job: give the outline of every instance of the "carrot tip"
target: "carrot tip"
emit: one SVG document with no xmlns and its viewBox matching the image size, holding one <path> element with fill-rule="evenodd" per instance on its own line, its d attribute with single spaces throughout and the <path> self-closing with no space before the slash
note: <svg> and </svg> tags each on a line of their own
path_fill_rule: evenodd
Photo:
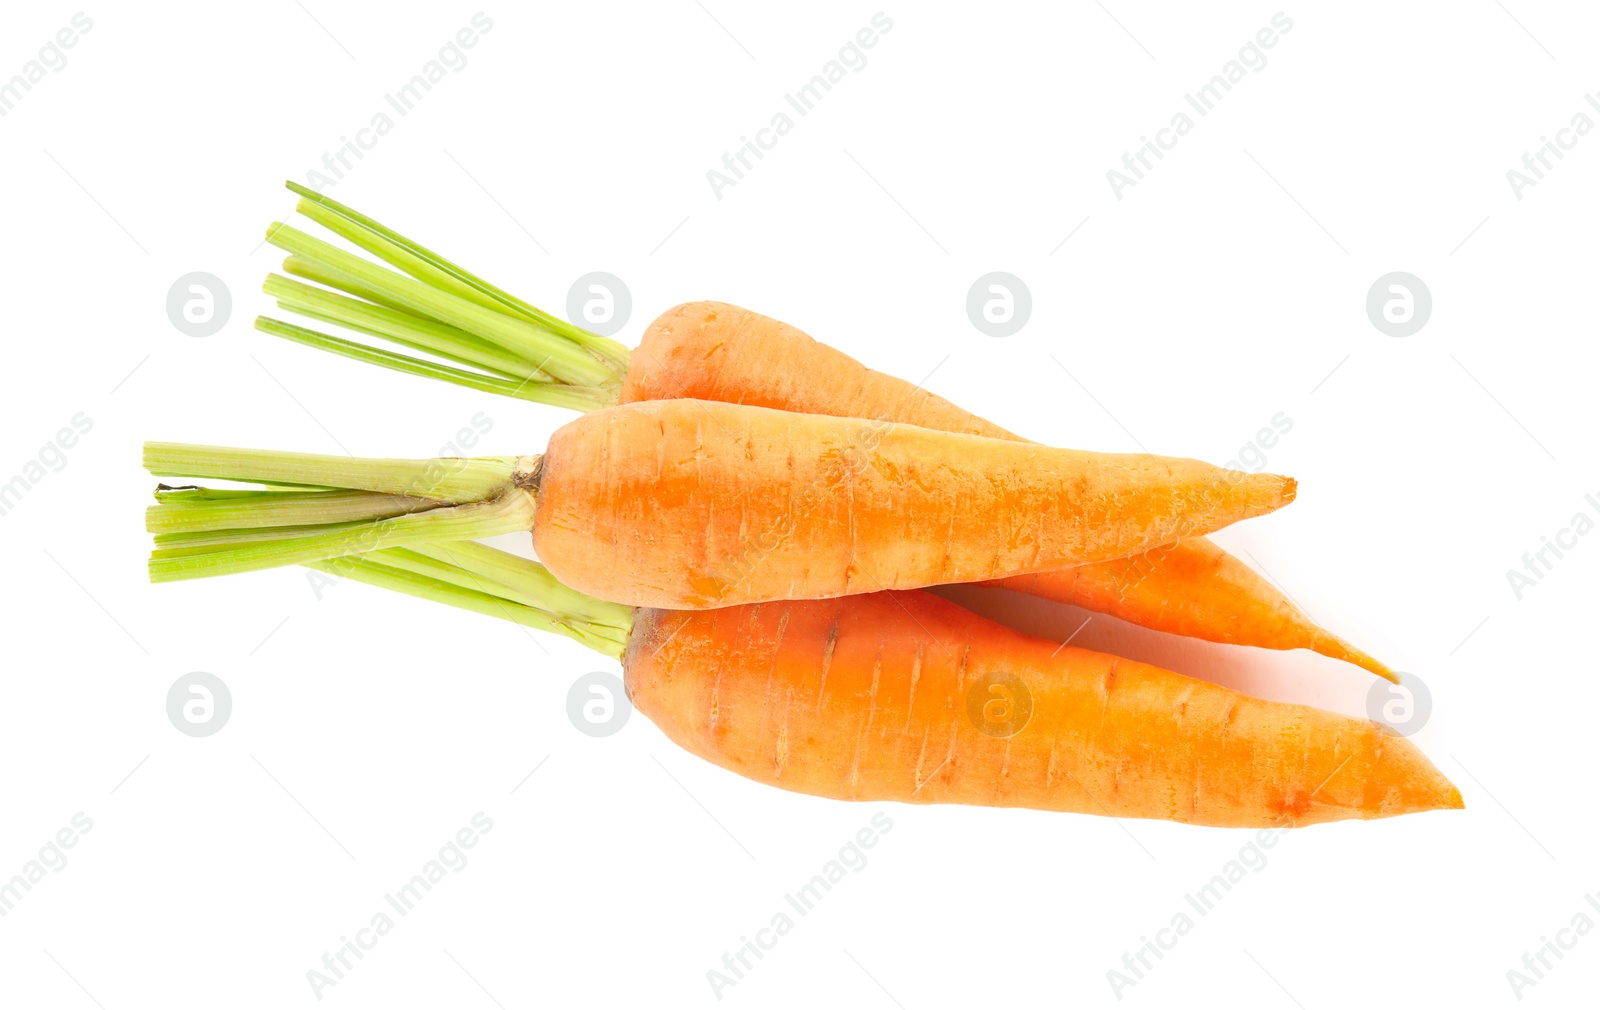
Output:
<svg viewBox="0 0 1600 1010">
<path fill-rule="evenodd" d="M 1331 658 L 1351 663 L 1377 676 L 1396 684 L 1401 683 L 1401 676 L 1392 669 L 1338 636 L 1329 633 L 1314 624 L 1309 626 L 1314 629 L 1315 641 L 1311 648 L 1318 653 Z"/>
<path fill-rule="evenodd" d="M 1296 500 L 1298 483 L 1295 477 L 1282 477 L 1283 483 L 1282 497 L 1284 505 Z"/>
<path fill-rule="evenodd" d="M 1335 658 L 1341 658 L 1377 676 L 1397 685 L 1402 682 L 1401 675 L 1386 665 L 1358 650 L 1346 646 L 1345 654 Z"/>
</svg>

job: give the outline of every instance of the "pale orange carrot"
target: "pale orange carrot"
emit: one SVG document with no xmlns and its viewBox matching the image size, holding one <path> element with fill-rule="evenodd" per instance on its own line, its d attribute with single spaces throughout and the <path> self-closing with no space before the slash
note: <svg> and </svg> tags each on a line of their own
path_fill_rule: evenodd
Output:
<svg viewBox="0 0 1600 1010">
<path fill-rule="evenodd" d="M 674 742 L 713 763 L 760 782 L 834 799 L 1011 806 L 1236 827 L 1297 826 L 1350 818 L 1372 818 L 1464 806 L 1459 792 L 1410 741 L 1380 725 L 1303 706 L 1265 701 L 1162 669 L 1019 634 L 926 592 L 890 593 L 689 613 L 640 610 L 623 662 L 632 702 Z"/>
<path fill-rule="evenodd" d="M 1321 627 L 1256 571 L 1206 537 L 1190 537 L 1134 556 L 1033 575 L 1017 576 L 983 583 L 1078 606 L 1161 631 L 1216 642 L 1285 650 L 1306 648 L 1332 658 L 1347 661 L 1398 684 L 1400 678 L 1390 668 Z"/>
<path fill-rule="evenodd" d="M 1266 701 L 1172 672 L 1019 634 L 926 592 L 886 592 L 819 601 L 782 602 L 694 612 L 626 608 L 586 598 L 560 586 L 541 565 L 477 544 L 441 543 L 314 563 L 325 571 L 564 634 L 622 661 L 628 696 L 671 741 L 723 768 L 763 783 L 831 799 L 1006 806 L 1239 827 L 1300 826 L 1341 819 L 1382 817 L 1463 806 L 1460 793 L 1411 742 L 1380 725 L 1307 707 Z"/>
<path fill-rule="evenodd" d="M 1270 474 L 1232 482 L 1220 469 L 1196 460 L 1087 453 L 901 425 L 877 426 L 864 421 L 691 400 L 640 402 L 588 415 L 553 433 L 539 473 L 534 548 L 559 579 L 576 590 L 624 603 L 694 609 L 776 599 L 803 599 L 994 578 L 1116 557 L 1273 510 L 1293 499 L 1293 480 Z"/>
<path fill-rule="evenodd" d="M 543 455 L 472 460 L 372 460 L 150 443 L 145 465 L 161 476 L 209 477 L 371 492 L 371 501 L 325 491 L 294 492 L 294 501 L 212 503 L 150 512 L 151 529 L 162 534 L 150 568 L 154 578 L 191 578 L 217 566 L 245 570 L 338 556 L 415 539 L 465 538 L 530 529 L 538 553 L 559 579 L 576 590 L 624 604 L 694 609 L 782 599 L 807 599 L 1027 574 L 1144 551 L 1196 529 L 1209 530 L 1278 508 L 1294 498 L 1293 479 L 1268 474 L 1232 481 L 1218 468 L 1194 460 L 1081 452 L 921 428 L 694 400 L 638 402 L 588 414 L 554 432 Z M 418 511 L 414 498 L 449 506 Z"/>
</svg>

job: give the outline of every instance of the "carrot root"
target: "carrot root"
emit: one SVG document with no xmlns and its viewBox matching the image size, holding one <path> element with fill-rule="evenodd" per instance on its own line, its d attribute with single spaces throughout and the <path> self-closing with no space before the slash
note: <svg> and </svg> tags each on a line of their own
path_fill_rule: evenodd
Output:
<svg viewBox="0 0 1600 1010">
<path fill-rule="evenodd" d="M 693 609 L 784 599 L 805 599 L 992 579 L 1126 556 L 1269 512 L 1293 500 L 1293 478 L 1225 470 L 1200 461 L 1138 454 L 1089 453 L 911 426 L 685 399 L 632 403 L 585 415 L 554 432 L 544 457 L 534 538 L 537 552 L 563 582 L 591 595 L 641 606 Z"/>
<path fill-rule="evenodd" d="M 318 569 L 573 638 L 623 662 L 629 697 L 670 739 L 710 762 L 758 782 L 833 799 L 1010 806 L 1236 827 L 1287 827 L 1463 807 L 1461 794 L 1413 744 L 1379 724 L 1299 706 L 1265 701 L 1161 669 L 1018 634 L 926 592 L 890 592 L 830 600 L 744 606 L 704 612 L 638 611 L 586 598 L 559 585 L 540 564 L 477 544 L 434 544 L 314 563 Z"/>
<path fill-rule="evenodd" d="M 1287 650 L 1303 648 L 1356 665 L 1395 683 L 1399 677 L 1389 667 L 1321 628 L 1259 573 L 1206 538 L 1193 538 L 1159 547 L 1139 555 L 1067 569 L 994 580 L 983 584 L 1082 607 L 1169 633 L 1215 642 Z M 1150 617 L 1159 613 L 1159 623 Z"/>
<path fill-rule="evenodd" d="M 1158 668 L 1020 635 L 925 592 L 888 592 L 858 597 L 698 612 L 640 611 L 623 663 L 632 701 L 674 742 L 721 767 L 766 784 L 837 799 L 1012 806 L 1231 827 L 1299 826 L 1344 819 L 1368 819 L 1463 806 L 1460 792 L 1409 740 L 1378 724 L 1297 705 L 1269 702 Z"/>
</svg>

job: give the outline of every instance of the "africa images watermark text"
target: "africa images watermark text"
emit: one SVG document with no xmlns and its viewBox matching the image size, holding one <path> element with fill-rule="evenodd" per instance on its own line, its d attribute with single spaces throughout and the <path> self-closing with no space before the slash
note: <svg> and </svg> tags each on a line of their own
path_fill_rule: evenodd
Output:
<svg viewBox="0 0 1600 1010">
<path fill-rule="evenodd" d="M 894 27 L 894 21 L 883 12 L 878 12 L 839 49 L 836 57 L 825 62 L 821 70 L 793 92 L 784 94 L 783 100 L 787 108 L 775 112 L 767 125 L 756 130 L 755 137 L 741 136 L 739 148 L 723 154 L 722 169 L 712 168 L 705 173 L 713 194 L 720 201 L 725 190 L 734 187 L 770 151 L 795 127 L 797 121 L 789 115 L 789 109 L 802 118 L 809 114 L 835 86 L 845 80 L 848 74 L 861 72 L 868 63 L 867 50 L 876 47 L 880 37 L 889 33 Z"/>
<path fill-rule="evenodd" d="M 1294 21 L 1283 12 L 1278 12 L 1238 52 L 1236 57 L 1225 62 L 1220 71 L 1191 93 L 1185 93 L 1182 100 L 1201 118 L 1210 114 L 1228 93 L 1250 73 L 1259 73 L 1269 64 L 1265 50 L 1276 47 L 1281 37 L 1294 29 Z M 1121 169 L 1107 170 L 1106 177 L 1117 200 L 1122 200 L 1124 190 L 1136 186 L 1194 127 L 1195 123 L 1187 111 L 1181 110 L 1171 116 L 1168 126 L 1156 130 L 1154 140 L 1141 135 L 1139 146 L 1123 155 Z"/>
</svg>

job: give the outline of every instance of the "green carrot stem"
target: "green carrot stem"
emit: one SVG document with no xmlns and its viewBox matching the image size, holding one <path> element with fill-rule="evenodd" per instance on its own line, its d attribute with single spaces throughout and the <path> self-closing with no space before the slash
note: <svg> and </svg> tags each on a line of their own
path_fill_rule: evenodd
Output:
<svg viewBox="0 0 1600 1010">
<path fill-rule="evenodd" d="M 255 322 L 256 329 L 288 340 L 403 373 L 441 380 L 480 391 L 587 412 L 616 403 L 615 388 L 571 386 L 547 381 L 512 380 L 495 375 L 468 371 L 351 341 L 266 317 L 258 317 Z"/>
<path fill-rule="evenodd" d="M 474 541 L 432 541 L 414 546 L 375 552 L 370 558 L 502 597 L 553 615 L 564 625 L 581 627 L 620 643 L 625 641 L 633 620 L 634 608 L 597 599 L 564 586 L 542 564 Z"/>
<path fill-rule="evenodd" d="M 283 224 L 272 225 L 268 240 L 289 252 L 283 271 L 357 298 L 361 303 L 329 302 L 298 290 L 288 297 L 273 291 L 285 309 L 444 357 L 470 367 L 458 370 L 340 338 L 257 327 L 317 348 L 391 369 L 508 396 L 585 410 L 613 405 L 631 356 L 627 347 L 534 307 L 360 212 L 291 181 L 285 185 L 300 196 L 299 212 L 402 272 L 391 271 Z M 416 333 L 415 322 L 423 317 L 439 328 Z M 523 386 L 510 386 L 499 380 L 507 378 L 532 380 Z M 398 317 L 371 311 L 373 305 L 398 313 Z M 560 386 L 577 387 L 575 395 L 559 392 Z"/>
<path fill-rule="evenodd" d="M 155 533 L 152 538 L 153 544 L 163 557 L 174 557 L 215 552 L 226 547 L 303 539 L 310 535 L 338 530 L 353 530 L 363 528 L 368 521 L 352 520 L 343 522 L 315 523 L 287 526 L 238 527 L 216 530 L 168 530 Z"/>
<path fill-rule="evenodd" d="M 414 572 L 386 562 L 393 560 L 392 551 L 386 550 L 367 555 L 343 557 L 311 562 L 307 566 L 327 573 L 505 620 L 537 629 L 565 635 L 607 656 L 620 659 L 631 627 L 631 614 L 616 626 L 582 624 L 566 622 L 543 610 L 513 601 L 493 592 L 487 592 Z"/>
<path fill-rule="evenodd" d="M 553 382 L 551 377 L 530 365 L 523 366 L 524 374 L 520 377 L 503 366 L 495 367 L 475 358 L 470 347 L 463 345 L 435 348 L 427 346 L 428 341 L 414 339 L 398 328 L 368 325 L 369 321 L 346 313 L 329 313 L 303 301 L 280 298 L 276 303 L 278 308 L 320 323 L 342 326 L 354 331 L 384 338 L 392 342 L 425 351 L 483 371 L 474 373 L 490 378 L 499 378 L 511 381 L 549 383 Z"/>
<path fill-rule="evenodd" d="M 490 293 L 463 280 L 458 273 L 440 265 L 443 261 L 433 254 L 417 251 L 365 222 L 334 209 L 335 201 L 325 201 L 319 195 L 315 198 L 302 198 L 297 205 L 297 212 L 424 283 L 497 312 L 506 312 L 508 305 Z"/>
<path fill-rule="evenodd" d="M 536 369 L 527 359 L 510 353 L 463 330 L 414 314 L 364 301 L 272 273 L 263 284 L 263 292 L 277 299 L 280 306 L 300 313 L 488 370 L 515 379 L 529 378 Z"/>
<path fill-rule="evenodd" d="M 407 311 L 398 304 L 382 289 L 365 283 L 353 276 L 317 260 L 290 254 L 281 263 L 284 273 L 321 284 L 375 304 L 382 305 L 400 311 Z"/>
<path fill-rule="evenodd" d="M 367 459 L 328 455 L 230 448 L 179 443 L 147 442 L 144 448 L 144 467 L 156 476 L 206 478 L 367 491 L 432 499 L 449 503 L 477 502 L 497 495 L 510 483 L 518 463 L 517 457 L 445 458 L 415 460 L 399 459 Z"/>
<path fill-rule="evenodd" d="M 212 531 L 249 527 L 293 526 L 383 518 L 440 507 L 440 502 L 424 498 L 359 491 L 243 491 L 224 496 L 206 498 L 189 495 L 158 495 L 158 503 L 146 510 L 146 530 L 152 533 Z"/>
<path fill-rule="evenodd" d="M 580 639 L 599 638 L 614 644 L 623 644 L 626 633 L 618 634 L 619 627 L 624 629 L 631 625 L 633 608 L 590 601 L 609 610 L 601 613 L 569 613 L 555 609 L 545 594 L 531 587 L 507 583 L 489 578 L 466 567 L 408 548 L 392 548 L 363 555 L 370 560 L 378 560 L 393 567 L 505 600 L 516 605 L 529 607 L 546 615 L 551 623 L 551 630 L 564 629 Z M 455 544 L 430 543 L 418 546 L 432 552 Z M 558 589 L 567 594 L 572 592 L 554 583 Z"/>
<path fill-rule="evenodd" d="M 514 599 L 583 622 L 615 625 L 631 619 L 634 608 L 601 600 L 569 588 L 561 583 L 540 563 L 473 541 L 431 542 L 413 545 L 410 550 L 436 561 L 469 571 L 479 578 L 492 581 L 507 588 Z"/>
<path fill-rule="evenodd" d="M 377 265 L 287 225 L 274 225 L 268 232 L 268 242 L 289 253 L 322 262 L 386 294 L 388 302 L 407 311 L 432 318 L 467 331 L 536 362 L 549 373 L 563 381 L 581 385 L 604 385 L 620 383 L 621 377 L 616 365 L 561 335 L 526 320 L 504 314 L 401 273 Z"/>
<path fill-rule="evenodd" d="M 148 563 L 152 583 L 245 572 L 361 553 L 428 540 L 470 539 L 532 529 L 534 498 L 520 489 L 513 489 L 498 498 L 354 524 L 340 524 L 298 537 L 286 539 L 257 537 L 238 544 L 209 548 L 156 548 Z"/>
<path fill-rule="evenodd" d="M 235 489 L 213 488 L 189 485 L 175 487 L 162 484 L 157 487 L 155 497 L 158 502 L 167 503 L 181 503 L 201 501 L 222 501 L 240 498 L 253 498 L 264 493 L 258 489 Z M 295 488 L 297 492 L 304 488 Z"/>
<path fill-rule="evenodd" d="M 360 553 L 429 540 L 463 540 L 531 529 L 535 508 L 530 479 L 538 457 L 416 460 L 372 459 L 167 443 L 146 443 L 145 466 L 157 474 L 334 487 L 332 491 L 283 491 L 220 495 L 205 489 L 182 489 L 178 496 L 158 499 L 151 521 L 157 531 L 149 566 L 151 581 L 166 581 L 248 571 Z"/>
<path fill-rule="evenodd" d="M 628 365 L 630 352 L 625 346 L 551 315 L 489 283 L 432 251 L 410 240 L 360 212 L 291 181 L 285 186 L 300 196 L 299 212 L 402 270 L 435 286 L 499 311 L 519 316 L 597 352 L 624 371 Z"/>
</svg>

